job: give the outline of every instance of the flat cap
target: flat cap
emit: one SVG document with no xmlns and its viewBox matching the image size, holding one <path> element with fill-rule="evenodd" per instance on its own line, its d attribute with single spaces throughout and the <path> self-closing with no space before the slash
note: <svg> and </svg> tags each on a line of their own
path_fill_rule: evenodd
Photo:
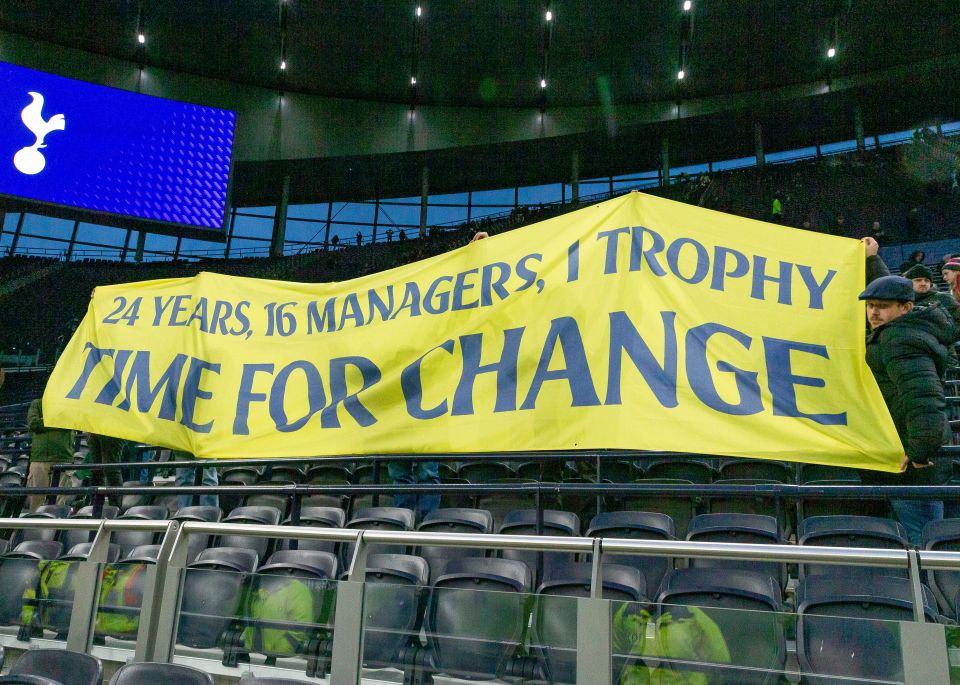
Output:
<svg viewBox="0 0 960 685">
<path fill-rule="evenodd" d="M 902 274 L 903 277 L 908 279 L 921 278 L 925 278 L 932 281 L 933 279 L 933 272 L 926 266 L 922 264 L 917 264 Z"/>
<path fill-rule="evenodd" d="M 871 299 L 878 300 L 914 301 L 915 297 L 912 282 L 908 279 L 901 276 L 890 275 L 879 278 L 871 282 L 864 291 L 860 294 L 858 299 L 863 300 Z"/>
</svg>

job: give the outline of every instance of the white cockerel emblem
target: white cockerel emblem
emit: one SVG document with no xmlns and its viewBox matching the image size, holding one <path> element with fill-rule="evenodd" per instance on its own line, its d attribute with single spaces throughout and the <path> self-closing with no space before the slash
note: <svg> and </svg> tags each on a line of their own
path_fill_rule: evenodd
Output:
<svg viewBox="0 0 960 685">
<path fill-rule="evenodd" d="M 56 114 L 48 120 L 44 119 L 42 113 L 44 98 L 42 94 L 35 92 L 28 92 L 34 100 L 21 111 L 21 118 L 25 126 L 37 137 L 33 145 L 20 149 L 15 155 L 13 161 L 16 168 L 24 174 L 33 175 L 40 173 L 45 168 L 46 160 L 40 150 L 45 147 L 44 140 L 51 131 L 65 131 L 65 119 L 63 114 Z"/>
</svg>

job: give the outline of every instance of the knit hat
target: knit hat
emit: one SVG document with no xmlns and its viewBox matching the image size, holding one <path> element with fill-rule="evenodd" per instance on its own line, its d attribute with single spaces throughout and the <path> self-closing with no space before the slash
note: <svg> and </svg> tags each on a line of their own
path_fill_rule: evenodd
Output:
<svg viewBox="0 0 960 685">
<path fill-rule="evenodd" d="M 932 281 L 933 279 L 933 273 L 927 266 L 920 264 L 916 264 L 901 275 L 906 279 L 925 278 Z"/>
<path fill-rule="evenodd" d="M 947 270 L 960 271 L 960 259 L 952 259 L 944 264 L 943 269 Z"/>
</svg>

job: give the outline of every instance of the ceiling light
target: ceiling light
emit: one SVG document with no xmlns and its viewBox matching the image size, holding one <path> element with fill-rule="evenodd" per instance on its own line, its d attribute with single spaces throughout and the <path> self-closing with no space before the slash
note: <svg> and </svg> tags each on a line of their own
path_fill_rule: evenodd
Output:
<svg viewBox="0 0 960 685">
<path fill-rule="evenodd" d="M 417 17 L 420 17 L 422 14 L 422 8 L 421 6 L 417 6 L 415 12 Z"/>
<path fill-rule="evenodd" d="M 545 20 L 549 22 L 553 20 L 553 15 L 552 11 L 548 9 L 545 14 Z"/>
<path fill-rule="evenodd" d="M 540 87 L 543 89 L 545 89 L 547 87 L 547 83 L 546 79 L 541 79 L 540 83 Z"/>
<path fill-rule="evenodd" d="M 137 39 L 139 44 L 144 44 L 145 42 L 145 35 L 141 32 L 139 33 L 138 34 Z"/>
<path fill-rule="evenodd" d="M 412 85 L 416 85 L 417 84 L 417 80 L 416 76 L 411 76 L 410 80 L 410 84 Z"/>
<path fill-rule="evenodd" d="M 685 77 L 685 70 L 682 69 L 678 71 L 677 75 L 677 79 L 682 81 Z"/>
<path fill-rule="evenodd" d="M 287 64 L 285 60 L 282 60 L 280 65 L 280 69 L 282 70 L 286 70 L 287 66 Z"/>
<path fill-rule="evenodd" d="M 683 11 L 688 12 L 691 10 L 692 6 L 692 0 L 684 0 L 683 5 Z"/>
<path fill-rule="evenodd" d="M 830 58 L 834 58 L 836 54 L 836 48 L 831 46 L 828 50 L 827 53 L 827 57 Z"/>
</svg>

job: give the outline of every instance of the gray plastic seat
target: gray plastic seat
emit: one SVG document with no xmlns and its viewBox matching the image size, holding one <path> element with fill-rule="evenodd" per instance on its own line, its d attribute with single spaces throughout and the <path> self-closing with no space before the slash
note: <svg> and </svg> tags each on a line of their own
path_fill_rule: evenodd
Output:
<svg viewBox="0 0 960 685">
<path fill-rule="evenodd" d="M 116 671 L 110 681 L 108 685 L 213 685 L 214 679 L 209 673 L 194 668 L 179 664 L 143 662 L 126 664 Z"/>
<path fill-rule="evenodd" d="M 674 522 L 669 515 L 659 512 L 622 511 L 623 512 L 605 512 L 592 518 L 586 537 L 640 539 L 645 540 L 675 540 Z M 646 581 L 645 596 L 654 597 L 666 573 L 674 567 L 673 557 L 658 557 L 642 555 L 603 554 L 604 562 L 637 568 L 643 574 Z"/>
<path fill-rule="evenodd" d="M 251 549 L 219 547 L 204 549 L 186 571 L 181 597 L 178 642 L 190 647 L 207 648 L 216 646 L 219 639 L 235 618 L 239 617 L 242 608 L 243 588 L 247 574 L 253 573 L 257 566 L 258 558 L 257 552 Z"/>
<path fill-rule="evenodd" d="M 786 657 L 782 596 L 779 584 L 775 578 L 754 572 L 736 569 L 676 569 L 665 578 L 657 599 L 657 613 L 662 627 L 663 622 L 696 620 L 694 608 L 715 624 L 726 642 L 730 657 L 729 664 L 710 664 L 705 656 L 685 653 L 674 660 L 664 659 L 662 664 L 679 671 L 695 671 L 703 673 L 712 685 L 773 685 L 779 683 L 785 667 Z"/>
<path fill-rule="evenodd" d="M 418 531 L 425 532 L 488 534 L 493 530 L 493 514 L 487 510 L 463 508 L 444 508 L 429 512 L 418 527 Z M 426 560 L 429 566 L 431 580 L 441 576 L 450 560 L 460 558 L 481 556 L 486 556 L 486 551 L 478 548 L 439 546 L 421 546 L 416 550 L 418 555 Z"/>
<path fill-rule="evenodd" d="M 927 550 L 952 551 L 960 551 L 960 518 L 950 518 L 928 523 L 924 528 L 922 538 L 922 549 Z M 952 618 L 956 617 L 958 608 L 955 599 L 960 591 L 960 572 L 927 570 L 925 574 L 927 583 L 934 593 L 944 615 Z"/>
<path fill-rule="evenodd" d="M 59 539 L 63 543 L 64 549 L 70 549 L 78 544 L 92 541 L 95 531 L 71 530 L 62 530 Z M 116 519 L 119 514 L 119 507 L 111 505 L 103 505 L 102 510 L 101 519 L 108 520 Z M 93 517 L 93 506 L 85 506 L 75 512 L 70 518 L 77 519 L 89 519 Z"/>
<path fill-rule="evenodd" d="M 138 546 L 151 545 L 157 543 L 162 533 L 158 533 L 143 531 L 130 531 L 118 530 L 113 532 L 112 541 L 121 547 L 123 555 Z M 166 520 L 166 509 L 159 506 L 144 505 L 131 507 L 120 516 L 117 520 Z"/>
<path fill-rule="evenodd" d="M 98 606 L 97 636 L 107 635 L 116 639 L 135 640 L 138 629 L 146 576 L 146 569 L 157 562 L 161 545 L 145 545 L 133 549 L 118 562 L 108 565 L 105 571 L 105 578 L 112 574 L 113 586 L 105 596 L 101 596 Z"/>
<path fill-rule="evenodd" d="M 910 549 L 910 544 L 906 532 L 901 524 L 891 519 L 867 516 L 841 515 L 807 517 L 799 524 L 798 541 L 799 545 L 894 549 Z M 877 576 L 888 576 L 907 577 L 907 569 L 875 567 L 816 564 L 800 564 L 799 569 L 800 577 L 818 574 L 828 574 L 833 576 L 848 575 L 859 577 L 864 583 Z"/>
<path fill-rule="evenodd" d="M 43 677 L 67 685 L 101 685 L 103 677 L 102 665 L 99 659 L 87 654 L 57 649 L 33 649 L 22 654 L 10 669 L 9 675 L 29 675 Z"/>
<path fill-rule="evenodd" d="M 233 509 L 228 516 L 223 519 L 222 523 L 254 524 L 259 525 L 279 525 L 281 514 L 279 510 L 273 507 L 259 506 L 243 506 Z M 269 538 L 227 534 L 218 536 L 216 543 L 217 547 L 236 547 L 254 549 L 260 558 L 265 558 L 271 550 L 273 541 Z"/>
<path fill-rule="evenodd" d="M 368 557 L 365 578 L 367 584 L 364 601 L 365 621 L 363 664 L 369 668 L 395 667 L 402 670 L 405 666 L 405 650 L 419 638 L 425 603 L 425 589 L 429 580 L 429 570 L 426 560 L 416 556 L 393 554 L 375 554 Z"/>
<path fill-rule="evenodd" d="M 411 509 L 396 507 L 369 507 L 356 512 L 345 527 L 351 529 L 398 531 L 410 531 L 414 529 L 415 515 Z M 409 551 L 405 545 L 374 544 L 366 546 L 369 554 L 405 554 Z M 345 572 L 349 569 L 352 562 L 354 544 L 350 543 L 341 545 L 341 567 Z"/>
<path fill-rule="evenodd" d="M 528 594 L 532 588 L 532 575 L 527 565 L 517 559 L 474 558 L 455 559 L 448 564 L 445 574 L 437 579 L 430 594 L 426 615 L 426 629 L 428 645 L 432 658 L 432 670 L 447 675 L 472 679 L 489 680 L 498 676 L 519 648 L 528 618 Z"/>
<path fill-rule="evenodd" d="M 688 529 L 687 540 L 705 542 L 724 542 L 746 544 L 784 544 L 782 532 L 775 518 L 756 514 L 724 513 L 715 513 L 695 516 Z M 777 578 L 782 589 L 786 587 L 787 577 L 786 565 L 773 562 L 760 562 L 752 560 L 734 560 L 691 558 L 688 564 L 689 568 L 703 568 L 740 569 L 752 571 Z"/>
<path fill-rule="evenodd" d="M 328 528 L 343 528 L 345 523 L 345 510 L 335 507 L 303 507 L 301 511 L 298 526 Z M 336 549 L 336 542 L 304 539 L 297 539 L 297 548 L 303 550 L 313 550 L 334 553 Z M 292 539 L 282 539 L 280 543 L 280 549 L 289 549 Z M 293 524 L 289 518 L 282 523 L 286 526 Z"/>
<path fill-rule="evenodd" d="M 62 550 L 62 544 L 56 541 L 33 540 L 20 543 L 14 550 L 0 557 L 0 625 L 16 625 L 20 623 L 25 591 L 36 586 L 39 575 L 39 564 L 41 560 L 50 560 L 59 556 Z"/>
<path fill-rule="evenodd" d="M 543 510 L 542 536 L 578 536 L 580 529 L 580 521 L 578 516 L 572 512 L 553 510 Z M 537 510 L 517 510 L 507 514 L 498 532 L 502 534 L 515 535 L 537 535 Z M 502 558 L 522 561 L 528 565 L 532 572 L 536 573 L 538 562 L 538 552 L 505 549 L 501 554 Z M 543 572 L 545 577 L 551 566 L 566 564 L 574 561 L 574 554 L 563 552 L 544 552 L 543 557 Z"/>
<path fill-rule="evenodd" d="M 209 523 L 219 522 L 222 516 L 222 512 L 218 507 L 197 505 L 179 508 L 171 519 L 180 522 L 187 522 L 191 521 Z M 200 552 L 210 546 L 211 536 L 194 534 L 188 538 L 188 548 L 187 563 L 190 563 L 196 559 Z"/>
</svg>

